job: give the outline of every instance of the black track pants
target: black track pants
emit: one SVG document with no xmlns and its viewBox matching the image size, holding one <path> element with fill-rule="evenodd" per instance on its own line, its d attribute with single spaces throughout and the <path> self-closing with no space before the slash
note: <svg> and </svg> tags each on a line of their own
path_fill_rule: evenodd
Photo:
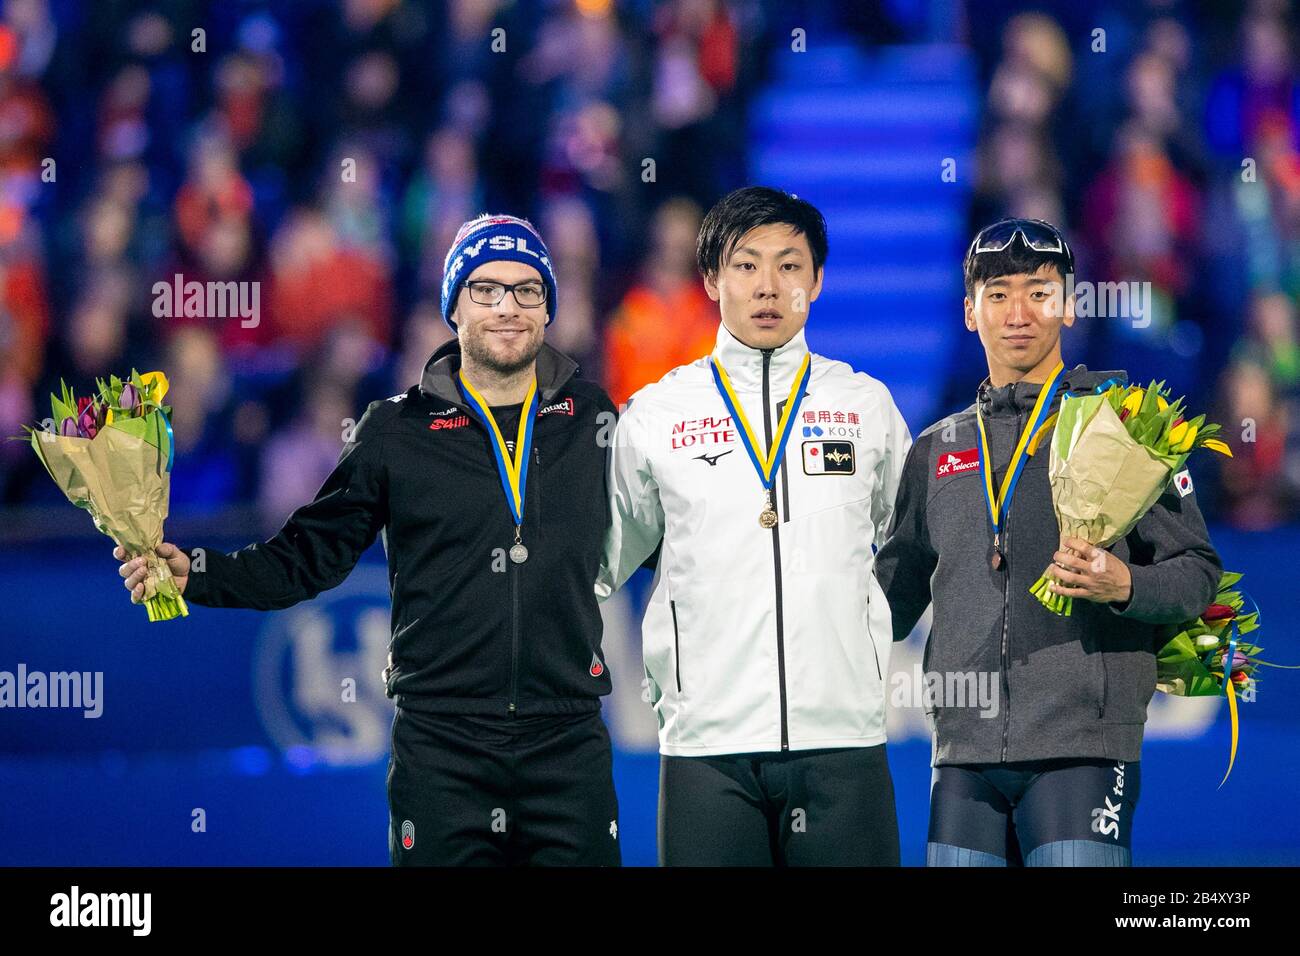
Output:
<svg viewBox="0 0 1300 956">
<path fill-rule="evenodd" d="M 659 865 L 804 866 L 836 866 L 899 865 L 899 842 L 892 781 L 883 744 L 870 747 L 692 757 L 661 756 L 659 823 Z"/>
<path fill-rule="evenodd" d="M 389 844 L 392 865 L 551 865 L 620 866 L 617 802 L 612 779 L 611 741 L 600 713 L 520 718 L 435 715 L 399 708 L 394 722 L 387 784 L 390 815 Z"/>
</svg>

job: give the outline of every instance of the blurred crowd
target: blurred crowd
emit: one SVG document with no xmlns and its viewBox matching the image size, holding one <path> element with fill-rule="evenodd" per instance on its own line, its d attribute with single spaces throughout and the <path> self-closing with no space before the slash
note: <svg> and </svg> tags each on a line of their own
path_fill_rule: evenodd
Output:
<svg viewBox="0 0 1300 956">
<path fill-rule="evenodd" d="M 753 88 L 764 9 L 760 2 L 560 0 L 550 2 L 363 0 L 285 3 L 84 3 L 8 0 L 0 26 L 0 426 L 6 436 L 49 414 L 47 396 L 63 377 L 83 394 L 98 374 L 164 368 L 170 379 L 177 452 L 172 509 L 200 514 L 255 500 L 267 531 L 313 494 L 336 461 L 345 431 L 367 402 L 415 384 L 430 353 L 450 336 L 437 307 L 444 255 L 460 222 L 486 210 L 528 215 L 540 228 L 557 264 L 562 311 L 547 340 L 572 355 L 621 402 L 639 385 L 708 350 L 716 325 L 694 270 L 694 242 L 703 206 L 744 181 L 744 97 Z M 56 502 L 58 493 L 22 442 L 0 445 L 0 504 Z M 177 275 L 182 283 L 234 283 L 256 292 L 256 314 L 185 310 L 170 291 Z"/>
<path fill-rule="evenodd" d="M 763 82 L 766 53 L 789 33 L 790 8 L 867 42 L 909 40 L 897 27 L 921 6 L 911 0 L 783 5 L 772 0 L 310 0 L 238 3 L 6 0 L 0 20 L 0 435 L 43 417 L 61 376 L 83 394 L 98 374 L 165 369 L 177 440 L 173 510 L 217 513 L 232 503 L 255 503 L 268 533 L 315 492 L 337 458 L 344 431 L 369 400 L 406 390 L 448 332 L 437 311 L 443 257 L 459 223 L 485 210 L 526 215 L 538 225 L 556 261 L 562 311 L 546 336 L 622 402 L 639 386 L 710 349 L 717 319 L 694 270 L 694 242 L 703 208 L 746 180 L 745 104 Z M 1300 110 L 1293 27 L 1285 2 L 1225 5 L 1146 0 L 1039 5 L 970 2 L 952 37 L 970 42 L 982 64 L 986 96 L 971 226 L 1016 214 L 1058 221 L 1078 240 L 1081 279 L 1150 281 L 1154 291 L 1148 323 L 1080 322 L 1072 345 L 1093 368 L 1127 367 L 1143 355 L 1159 360 L 1174 389 L 1218 396 L 1214 412 L 1236 452 L 1217 488 L 1220 515 L 1243 527 L 1266 528 L 1294 517 L 1300 493 L 1300 365 L 1295 306 L 1300 290 Z M 185 282 L 234 283 L 257 291 L 255 320 L 160 307 L 177 275 Z M 0 442 L 0 506 L 60 500 L 28 447 Z"/>
<path fill-rule="evenodd" d="M 1297 345 L 1296 305 L 1300 290 L 1300 89 L 1295 22 L 1286 0 L 1250 0 L 1236 5 L 1162 0 L 1044 5 L 1036 12 L 1017 12 L 1015 4 L 991 0 L 971 22 L 972 43 L 981 57 L 987 96 L 978 147 L 979 180 L 972 209 L 972 228 L 1006 215 L 1042 218 L 1063 225 L 1075 242 L 1079 280 L 1150 283 L 1142 314 L 1077 321 L 1066 352 L 1096 369 L 1150 369 L 1178 393 L 1212 398 L 1208 419 L 1221 422 L 1235 457 L 1198 465 L 1212 486 L 1198 489 L 1209 510 L 1242 529 L 1266 529 L 1295 518 L 1300 500 L 1300 349 Z"/>
</svg>

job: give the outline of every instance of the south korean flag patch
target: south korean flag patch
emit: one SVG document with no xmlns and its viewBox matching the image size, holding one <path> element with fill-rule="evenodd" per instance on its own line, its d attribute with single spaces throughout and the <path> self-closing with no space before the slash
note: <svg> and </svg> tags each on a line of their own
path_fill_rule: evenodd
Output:
<svg viewBox="0 0 1300 956">
<path fill-rule="evenodd" d="M 1178 473 L 1173 477 L 1173 483 L 1180 497 L 1186 497 L 1194 491 L 1193 483 L 1188 470 L 1184 469 Z"/>
</svg>

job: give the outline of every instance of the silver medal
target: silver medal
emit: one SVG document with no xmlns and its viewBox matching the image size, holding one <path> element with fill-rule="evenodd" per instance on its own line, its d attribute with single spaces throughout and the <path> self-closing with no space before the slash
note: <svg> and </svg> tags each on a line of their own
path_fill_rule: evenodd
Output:
<svg viewBox="0 0 1300 956">
<path fill-rule="evenodd" d="M 522 564 L 528 559 L 529 553 L 527 548 L 521 543 L 516 543 L 509 549 L 509 556 L 512 562 L 518 564 Z"/>
</svg>

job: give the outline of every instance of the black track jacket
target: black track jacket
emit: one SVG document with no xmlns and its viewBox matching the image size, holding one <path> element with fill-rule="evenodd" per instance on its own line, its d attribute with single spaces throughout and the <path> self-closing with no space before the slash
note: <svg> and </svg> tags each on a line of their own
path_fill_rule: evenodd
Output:
<svg viewBox="0 0 1300 956">
<path fill-rule="evenodd" d="M 455 340 L 439 348 L 427 363 L 420 384 L 390 399 L 371 402 L 315 499 L 295 511 L 275 537 L 235 552 L 203 551 L 203 571 L 193 568 L 183 597 L 197 605 L 268 610 L 288 607 L 340 584 L 378 534 L 383 536 L 392 604 L 389 667 L 385 669 L 386 693 L 402 707 L 438 713 L 518 715 L 595 711 L 612 686 L 600 649 L 602 626 L 594 586 L 609 515 L 605 461 L 616 410 L 601 387 L 577 377 L 577 364 L 545 344 L 537 361 L 539 397 L 525 496 L 522 540 L 530 552 L 526 563 L 514 564 L 507 556 L 515 530 L 493 458 L 487 427 L 463 401 L 453 380 L 461 359 Z"/>
</svg>

